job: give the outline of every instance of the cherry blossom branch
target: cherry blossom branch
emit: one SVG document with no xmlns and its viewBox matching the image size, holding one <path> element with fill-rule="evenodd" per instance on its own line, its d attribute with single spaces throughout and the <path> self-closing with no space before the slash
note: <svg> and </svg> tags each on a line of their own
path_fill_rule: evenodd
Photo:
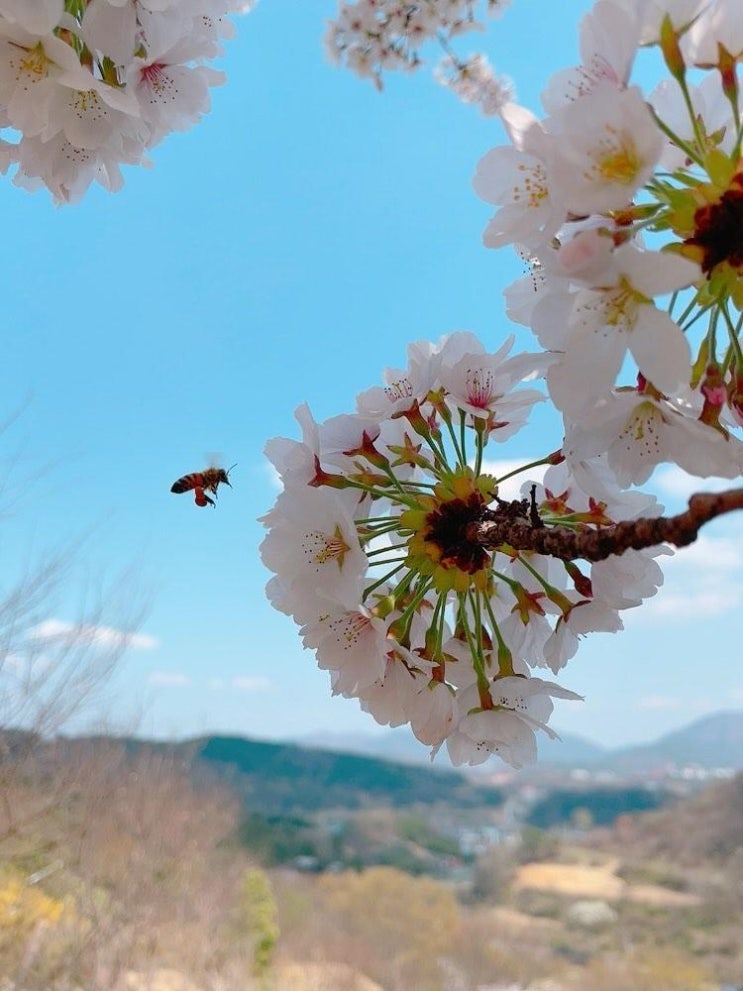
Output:
<svg viewBox="0 0 743 991">
<path fill-rule="evenodd" d="M 415 71 L 425 64 L 419 49 L 436 38 L 445 53 L 445 57 L 434 72 L 435 78 L 464 102 L 478 106 L 485 116 L 498 115 L 504 106 L 513 99 L 513 84 L 507 78 L 496 76 L 485 55 L 480 53 L 461 59 L 450 44 L 451 39 L 484 27 L 476 16 L 477 8 L 482 6 L 480 0 L 415 0 L 402 4 L 394 0 L 340 0 L 337 18 L 329 22 L 325 41 L 326 51 L 333 62 L 347 67 L 361 77 L 370 78 L 380 91 L 383 87 L 383 73 L 395 70 Z M 507 0 L 487 0 L 485 6 L 490 17 L 499 16 L 507 5 Z"/>
<path fill-rule="evenodd" d="M 482 518 L 469 524 L 465 538 L 489 550 L 502 550 L 504 545 L 519 551 L 532 551 L 568 561 L 577 558 L 595 562 L 623 553 L 629 549 L 638 550 L 666 543 L 679 547 L 687 546 L 695 541 L 702 526 L 718 516 L 743 508 L 743 487 L 719 493 L 699 493 L 691 496 L 688 510 L 671 517 L 641 518 L 620 522 L 612 526 L 598 529 L 576 531 L 563 526 L 547 527 L 530 513 L 528 501 L 504 503 L 495 510 L 487 510 Z"/>
</svg>

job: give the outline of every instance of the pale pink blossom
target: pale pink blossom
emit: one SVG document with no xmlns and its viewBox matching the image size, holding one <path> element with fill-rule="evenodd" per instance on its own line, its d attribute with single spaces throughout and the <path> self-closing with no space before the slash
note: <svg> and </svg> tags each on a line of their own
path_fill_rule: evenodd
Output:
<svg viewBox="0 0 743 991">
<path fill-rule="evenodd" d="M 568 430 L 565 447 L 568 460 L 604 453 L 621 486 L 645 483 L 659 464 L 670 461 L 691 474 L 703 477 L 710 475 L 733 478 L 743 473 L 743 443 L 738 439 L 700 421 L 692 407 L 666 400 L 638 390 L 629 390 L 611 394 Z"/>
<path fill-rule="evenodd" d="M 682 50 L 686 59 L 695 66 L 714 67 L 718 65 L 720 58 L 719 46 L 723 46 L 727 53 L 737 60 L 743 55 L 743 9 L 737 0 L 714 0 L 707 4 L 682 40 Z"/>
<path fill-rule="evenodd" d="M 359 605 L 356 609 L 345 609 L 336 608 L 326 611 L 319 608 L 316 617 L 303 625 L 300 631 L 305 647 L 315 649 L 318 665 L 321 669 L 330 671 L 333 693 L 354 697 L 384 676 L 387 652 L 387 629 L 385 623 L 371 614 L 365 607 Z"/>
<path fill-rule="evenodd" d="M 375 386 L 361 393 L 357 398 L 356 404 L 359 415 L 363 417 L 384 419 L 411 409 L 416 402 L 422 402 L 435 383 L 439 365 L 438 349 L 428 342 L 420 341 L 408 345 L 408 366 L 405 370 L 386 368 L 383 373 L 385 387 Z"/>
<path fill-rule="evenodd" d="M 636 21 L 639 33 L 639 42 L 642 46 L 659 42 L 661 26 L 666 16 L 670 19 L 672 28 L 678 32 L 683 32 L 693 23 L 695 19 L 709 4 L 711 0 L 611 0 L 616 4 L 628 12 Z"/>
<path fill-rule="evenodd" d="M 580 25 L 580 44 L 581 64 L 577 67 L 563 70 L 553 75 L 542 95 L 542 103 L 549 114 L 555 113 L 565 104 L 591 93 L 597 85 L 607 83 L 618 91 L 627 87 L 639 39 L 639 26 L 637 20 L 611 0 L 599 0 L 582 19 Z"/>
<path fill-rule="evenodd" d="M 64 0 L 0 0 L 0 16 L 17 25 L 26 31 L 40 36 L 47 35 L 59 24 L 64 12 Z"/>
<path fill-rule="evenodd" d="M 549 129 L 552 139 L 548 163 L 551 195 L 567 211 L 579 216 L 622 208 L 631 202 L 636 192 L 650 177 L 660 157 L 664 143 L 662 134 L 651 114 L 639 89 L 633 86 L 620 92 L 606 83 L 596 86 L 591 93 L 566 105 L 549 120 Z"/>
<path fill-rule="evenodd" d="M 690 377 L 691 353 L 686 337 L 672 318 L 652 303 L 652 298 L 689 285 L 699 278 L 700 273 L 697 265 L 677 255 L 660 252 L 641 251 L 630 242 L 614 251 L 612 275 L 603 286 L 579 291 L 574 297 L 561 359 L 550 367 L 547 378 L 550 394 L 556 405 L 572 420 L 577 420 L 599 400 L 608 395 L 616 380 L 628 350 L 634 359 L 640 372 L 660 390 L 671 393 L 685 385 Z"/>
<path fill-rule="evenodd" d="M 540 123 L 527 109 L 509 103 L 501 113 L 512 140 L 512 145 L 493 148 L 479 161 L 473 183 L 475 191 L 483 200 L 499 207 L 482 236 L 486 247 L 497 248 L 513 242 L 525 245 L 536 245 L 544 243 L 558 230 L 565 217 L 565 205 L 555 193 L 548 163 L 551 141 Z"/>
<path fill-rule="evenodd" d="M 261 557 L 266 567 L 280 575 L 290 588 L 301 594 L 313 595 L 322 594 L 350 607 L 361 602 L 367 559 L 360 545 L 350 507 L 357 498 L 351 493 L 334 491 L 327 492 L 305 486 L 297 487 L 292 486 L 280 494 L 275 505 L 262 521 L 271 528 L 260 546 Z"/>
</svg>

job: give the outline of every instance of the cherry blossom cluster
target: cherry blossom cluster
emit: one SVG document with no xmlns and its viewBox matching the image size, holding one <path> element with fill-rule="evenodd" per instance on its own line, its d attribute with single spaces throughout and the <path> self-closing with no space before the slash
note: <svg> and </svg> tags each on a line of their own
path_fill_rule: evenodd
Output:
<svg viewBox="0 0 743 991">
<path fill-rule="evenodd" d="M 360 76 L 372 79 L 381 90 L 383 72 L 393 70 L 413 71 L 423 64 L 420 48 L 433 39 L 438 41 L 446 53 L 436 72 L 436 77 L 465 102 L 477 105 L 485 115 L 495 115 L 512 96 L 510 81 L 496 76 L 486 57 L 480 54 L 461 59 L 451 48 L 452 38 L 484 27 L 476 15 L 481 0 L 355 0 L 355 2 L 340 2 L 337 18 L 330 22 L 326 36 L 326 49 L 333 62 L 345 65 Z M 489 16 L 497 16 L 505 9 L 508 0 L 484 0 Z"/>
<path fill-rule="evenodd" d="M 0 141 L 0 170 L 16 165 L 15 184 L 31 189 L 46 186 L 59 203 L 78 200 L 94 180 L 113 192 L 122 186 L 121 164 L 146 164 L 145 153 L 173 130 L 188 130 L 210 107 L 209 87 L 224 81 L 224 75 L 205 64 L 222 53 L 221 41 L 233 35 L 234 27 L 227 14 L 248 11 L 253 0 L 0 0 L 0 125 L 21 135 L 17 142 Z"/>
<path fill-rule="evenodd" d="M 503 108 L 502 117 L 510 142 L 487 153 L 476 168 L 475 192 L 498 208 L 483 234 L 487 247 L 513 244 L 530 265 L 529 274 L 506 291 L 509 318 L 528 327 L 554 360 L 546 375 L 550 397 L 565 419 L 564 453 L 571 463 L 603 455 L 623 486 L 645 482 L 660 462 L 671 461 L 694 475 L 736 478 L 743 470 L 743 444 L 733 431 L 743 423 L 743 352 L 739 338 L 743 319 L 743 174 L 739 60 L 743 51 L 743 7 L 734 0 L 598 0 L 580 24 L 581 65 L 558 73 L 543 92 L 544 119 L 513 103 Z M 667 75 L 647 96 L 629 80 L 638 46 L 658 46 Z"/>
<path fill-rule="evenodd" d="M 478 764 L 494 753 L 517 768 L 536 759 L 536 730 L 555 736 L 547 724 L 555 699 L 579 699 L 578 695 L 534 672 L 558 673 L 577 650 L 579 637 L 590 631 L 621 630 L 620 612 L 654 594 L 663 578 L 653 550 L 632 551 L 589 566 L 503 546 L 487 551 L 471 534 L 471 527 L 493 510 L 531 520 L 534 526 L 585 530 L 611 526 L 616 521 L 661 513 L 653 496 L 622 491 L 605 460 L 585 459 L 571 470 L 559 451 L 517 469 L 500 471 L 491 451 L 518 435 L 534 405 L 545 397 L 532 383 L 548 372 L 553 357 L 541 354 L 510 354 L 513 337 L 492 354 L 470 333 L 458 332 L 435 344 L 419 342 L 409 346 L 406 370 L 385 370 L 384 384 L 359 395 L 356 412 L 316 424 L 305 405 L 296 412 L 303 440 L 273 439 L 265 449 L 283 484 L 283 491 L 262 521 L 269 531 L 261 546 L 262 561 L 274 574 L 266 589 L 273 605 L 296 620 L 304 646 L 315 651 L 319 667 L 329 671 L 333 693 L 355 698 L 380 723 L 395 726 L 409 723 L 415 736 L 435 752 L 445 743 L 453 764 Z M 502 483 L 521 475 L 525 500 L 501 500 Z M 532 480 L 529 472 L 541 466 L 543 481 Z"/>
<path fill-rule="evenodd" d="M 497 209 L 483 235 L 488 248 L 513 245 L 529 269 L 506 293 L 507 315 L 532 331 L 543 352 L 510 356 L 512 338 L 492 355 L 471 335 L 459 332 L 437 344 L 411 344 L 407 369 L 385 372 L 386 386 L 360 395 L 355 414 L 316 424 L 304 406 L 298 413 L 303 441 L 273 440 L 267 450 L 285 488 L 267 517 L 262 560 L 275 575 L 267 589 L 272 603 L 296 621 L 304 644 L 330 673 L 333 692 L 356 698 L 380 723 L 406 724 L 434 753 L 445 743 L 453 764 L 478 763 L 495 753 L 516 767 L 536 758 L 536 731 L 547 733 L 554 700 L 579 698 L 536 672 L 559 673 L 587 632 L 620 630 L 622 610 L 637 606 L 663 583 L 657 557 L 693 539 L 705 518 L 740 507 L 743 490 L 691 500 L 688 513 L 664 520 L 653 497 L 635 490 L 666 460 L 695 475 L 736 478 L 743 473 L 743 355 L 743 130 L 738 63 L 743 56 L 743 7 L 738 0 L 598 0 L 580 24 L 580 65 L 557 73 L 543 93 L 543 118 L 488 90 L 486 63 L 471 62 L 468 91 L 453 55 L 450 78 L 463 97 L 501 115 L 509 142 L 488 152 L 476 168 L 475 191 Z M 442 39 L 472 25 L 472 4 L 368 2 L 343 5 L 328 42 L 337 58 L 378 81 L 383 68 L 416 68 L 419 43 L 437 34 Z M 540 394 L 532 384 L 541 377 L 565 424 L 559 450 L 514 472 L 501 472 L 486 447 L 514 438 Z M 648 95 L 630 81 L 636 54 L 644 46 L 659 51 L 666 76 Z M 504 500 L 502 484 L 520 473 L 522 499 Z"/>
</svg>

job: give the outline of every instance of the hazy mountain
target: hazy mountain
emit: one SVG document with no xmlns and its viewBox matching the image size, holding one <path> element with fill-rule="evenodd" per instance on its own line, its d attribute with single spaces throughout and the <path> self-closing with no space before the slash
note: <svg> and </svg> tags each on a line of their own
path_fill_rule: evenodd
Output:
<svg viewBox="0 0 743 991">
<path fill-rule="evenodd" d="M 430 765 L 430 748 L 420 743 L 405 726 L 382 733 L 370 734 L 336 733 L 316 733 L 297 740 L 300 745 L 326 750 L 359 754 L 411 764 Z M 576 734 L 560 734 L 560 740 L 551 740 L 543 734 L 537 734 L 540 762 L 578 767 L 586 767 L 601 761 L 610 752 L 605 748 Z M 434 768 L 447 767 L 445 751 L 432 763 Z M 491 764 L 479 765 L 480 770 L 490 774 L 493 768 Z M 468 768 L 468 774 L 479 769 Z"/>
<path fill-rule="evenodd" d="M 695 765 L 708 769 L 721 768 L 743 769 L 743 711 L 725 711 L 701 718 L 688 726 L 663 736 L 650 744 L 617 750 L 608 754 L 601 765 L 622 773 L 657 771 L 672 765 L 677 767 Z"/>
<path fill-rule="evenodd" d="M 726 711 L 705 717 L 681 729 L 665 735 L 646 745 L 611 749 L 577 735 L 562 732 L 559 740 L 551 740 L 541 733 L 537 734 L 540 764 L 576 768 L 600 768 L 621 773 L 638 773 L 662 770 L 670 765 L 679 766 L 697 765 L 707 769 L 722 768 L 743 769 L 743 711 Z M 375 734 L 352 734 L 316 733 L 297 742 L 320 749 L 359 754 L 419 765 L 430 764 L 429 749 L 418 742 L 406 727 Z M 434 767 L 446 766 L 445 754 L 435 762 Z M 492 773 L 494 763 L 487 763 L 480 768 Z"/>
<path fill-rule="evenodd" d="M 265 814 L 308 812 L 326 808 L 358 809 L 378 805 L 401 807 L 425 804 L 445 803 L 462 809 L 501 804 L 502 796 L 498 789 L 473 784 L 462 774 L 449 768 L 437 770 L 352 754 L 311 749 L 294 744 L 278 744 L 231 737 L 215 736 L 183 745 L 192 749 L 195 761 L 207 766 L 239 794 L 248 810 Z"/>
<path fill-rule="evenodd" d="M 352 733 L 318 732 L 302 737 L 296 741 L 300 746 L 332 751 L 358 754 L 408 764 L 429 765 L 439 769 L 447 765 L 440 757 L 432 764 L 430 757 L 430 748 L 420 743 L 406 726 L 377 733 Z"/>
<path fill-rule="evenodd" d="M 578 735 L 567 733 L 560 733 L 560 739 L 554 741 L 541 733 L 537 735 L 539 758 L 540 762 L 558 765 L 568 765 L 572 767 L 589 767 L 598 763 L 607 758 L 610 752 L 607 748 Z"/>
</svg>

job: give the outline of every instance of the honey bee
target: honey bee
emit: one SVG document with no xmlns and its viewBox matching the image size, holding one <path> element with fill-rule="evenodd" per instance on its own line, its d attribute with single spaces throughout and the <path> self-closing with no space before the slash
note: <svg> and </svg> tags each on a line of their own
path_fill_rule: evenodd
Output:
<svg viewBox="0 0 743 991">
<path fill-rule="evenodd" d="M 200 472 L 191 473 L 183 476 L 173 483 L 171 492 L 178 494 L 193 490 L 196 504 L 201 507 L 208 505 L 215 506 L 215 501 L 206 493 L 211 493 L 216 497 L 219 484 L 225 484 L 231 487 L 229 479 L 229 473 L 234 466 L 227 470 L 220 468 L 210 467 Z"/>
</svg>

